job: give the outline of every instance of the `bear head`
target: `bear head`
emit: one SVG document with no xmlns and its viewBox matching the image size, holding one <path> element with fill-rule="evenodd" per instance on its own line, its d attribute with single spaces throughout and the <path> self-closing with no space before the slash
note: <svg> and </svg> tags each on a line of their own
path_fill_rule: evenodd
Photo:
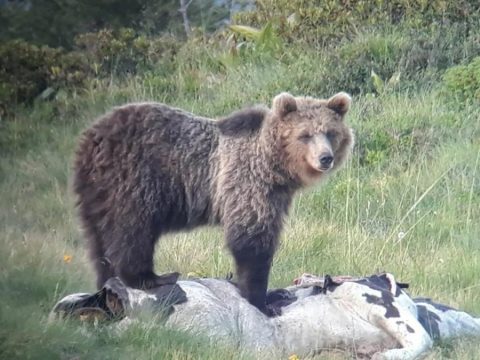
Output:
<svg viewBox="0 0 480 360">
<path fill-rule="evenodd" d="M 275 151 L 280 155 L 281 165 L 290 176 L 302 185 L 310 185 L 314 183 L 340 167 L 349 155 L 354 141 L 352 130 L 348 127 L 344 120 L 345 116 L 349 109 L 351 102 L 351 97 L 344 92 L 340 92 L 328 99 L 317 99 L 309 97 L 295 97 L 288 93 L 281 93 L 275 97 L 265 125 L 269 128 L 270 136 L 274 137 L 274 141 L 277 145 Z"/>
</svg>

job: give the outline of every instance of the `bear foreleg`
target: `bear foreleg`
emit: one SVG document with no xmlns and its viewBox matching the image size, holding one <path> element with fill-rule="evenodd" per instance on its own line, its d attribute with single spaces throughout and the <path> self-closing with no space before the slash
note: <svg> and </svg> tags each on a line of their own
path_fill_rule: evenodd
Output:
<svg viewBox="0 0 480 360">
<path fill-rule="evenodd" d="M 227 243 L 236 263 L 236 273 L 238 286 L 242 297 L 246 298 L 249 302 L 267 315 L 272 315 L 266 305 L 266 295 L 270 270 L 277 243 L 277 235 L 267 232 L 261 232 L 251 236 L 247 230 L 238 233 L 238 229 L 234 231 L 227 232 Z"/>
<path fill-rule="evenodd" d="M 266 306 L 266 295 L 267 291 L 269 274 L 273 257 L 273 255 L 263 254 L 253 255 L 253 256 L 240 253 L 234 254 L 236 265 L 236 270 L 238 281 L 238 285 L 241 295 L 249 301 L 253 305 L 263 312 L 268 314 Z"/>
</svg>

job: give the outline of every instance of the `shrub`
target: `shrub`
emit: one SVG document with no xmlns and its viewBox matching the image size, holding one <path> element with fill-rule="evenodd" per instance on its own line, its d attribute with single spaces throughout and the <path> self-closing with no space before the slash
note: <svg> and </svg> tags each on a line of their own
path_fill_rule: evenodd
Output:
<svg viewBox="0 0 480 360">
<path fill-rule="evenodd" d="M 39 47 L 20 40 L 2 43 L 0 46 L 0 102 L 3 106 L 25 102 L 30 102 L 48 88 L 56 89 L 60 87 L 71 86 L 78 86 L 82 85 L 88 71 L 88 67 L 83 57 L 78 53 L 66 53 L 60 49 L 51 48 L 47 46 Z"/>
<path fill-rule="evenodd" d="M 132 29 L 122 29 L 115 32 L 111 30 L 102 30 L 98 32 L 82 34 L 76 38 L 77 50 L 66 52 L 64 49 L 33 45 L 22 40 L 9 41 L 0 45 L 0 110 L 21 103 L 30 103 L 40 95 L 46 98 L 52 97 L 58 89 L 81 88 L 85 86 L 92 77 L 101 78 L 113 75 L 123 75 L 134 74 L 154 69 L 162 62 L 162 67 L 169 68 L 168 64 L 172 63 L 175 55 L 179 48 L 179 44 L 173 37 L 165 36 L 150 39 L 136 34 Z"/>
<path fill-rule="evenodd" d="M 113 74 L 118 75 L 135 74 L 150 69 L 160 61 L 171 61 L 178 50 L 179 45 L 175 38 L 168 36 L 159 37 L 151 39 L 144 36 L 136 34 L 134 30 L 127 28 L 123 28 L 117 31 L 106 29 L 96 32 L 82 34 L 76 37 L 75 42 L 78 49 L 83 52 L 95 70 L 96 75 L 109 76 Z"/>
<path fill-rule="evenodd" d="M 402 56 L 408 44 L 408 39 L 397 34 L 381 35 L 367 32 L 358 36 L 351 41 L 342 43 L 338 48 L 331 52 L 327 63 L 326 78 L 330 88 L 335 88 L 340 89 L 354 93 L 358 93 L 364 91 L 370 92 L 375 89 L 370 79 L 373 70 L 381 79 L 389 79 L 396 73 L 401 70 L 400 65 L 402 60 Z"/>
<path fill-rule="evenodd" d="M 380 91 L 371 79 L 379 78 L 387 84 L 393 82 L 395 86 L 388 86 L 389 89 L 417 86 L 425 86 L 439 80 L 444 70 L 456 64 L 470 60 L 480 55 L 480 35 L 478 31 L 467 35 L 464 24 L 453 24 L 449 27 L 433 25 L 429 28 L 419 29 L 412 29 L 405 26 L 386 27 L 379 31 L 375 29 L 364 30 L 349 39 L 345 38 L 328 47 L 325 47 L 321 53 L 324 59 L 322 63 L 322 87 L 320 91 L 334 91 L 340 89 L 354 93 Z"/>
<path fill-rule="evenodd" d="M 322 85 L 318 90 L 322 92 L 340 88 L 353 93 L 368 92 L 377 90 L 371 80 L 372 71 L 386 81 L 392 79 L 399 80 L 395 87 L 424 86 L 438 80 L 442 72 L 449 67 L 460 62 L 468 61 L 480 54 L 480 3 L 472 0 L 463 0 L 455 2 L 436 0 L 428 2 L 417 0 L 370 1 L 358 0 L 351 1 L 337 0 L 320 1 L 316 0 L 256 0 L 256 10 L 238 13 L 234 19 L 236 23 L 260 28 L 271 23 L 275 33 L 291 47 L 300 44 L 300 48 L 310 47 L 321 51 L 325 58 L 324 67 L 316 72 L 322 72 Z"/>
<path fill-rule="evenodd" d="M 255 0 L 256 10 L 238 13 L 233 20 L 239 24 L 260 27 L 274 19 L 277 30 L 282 37 L 291 41 L 301 40 L 313 45 L 323 46 L 326 42 L 354 34 L 361 28 L 376 25 L 397 24 L 401 22 L 407 22 L 410 27 L 423 27 L 428 26 L 434 22 L 442 24 L 450 24 L 454 22 L 472 23 L 470 28 L 475 29 L 475 19 L 480 13 L 480 3 L 475 0 L 448 1 L 440 0 L 427 1 L 417 0 L 380 0 L 376 1 L 362 0 L 328 0 L 324 1 L 316 0 Z"/>
<path fill-rule="evenodd" d="M 455 97 L 465 101 L 473 100 L 480 101 L 480 57 L 477 57 L 467 65 L 461 65 L 455 66 L 447 70 L 444 75 L 443 80 L 446 90 Z"/>
<path fill-rule="evenodd" d="M 477 29 L 474 31 L 468 31 L 466 24 L 457 23 L 446 26 L 439 26 L 434 24 L 428 28 L 410 30 L 408 33 L 409 42 L 408 46 L 405 50 L 405 54 L 402 65 L 410 75 L 417 75 L 418 71 L 423 71 L 429 69 L 440 70 L 444 70 L 458 63 L 471 60 L 480 54 L 480 34 Z"/>
</svg>

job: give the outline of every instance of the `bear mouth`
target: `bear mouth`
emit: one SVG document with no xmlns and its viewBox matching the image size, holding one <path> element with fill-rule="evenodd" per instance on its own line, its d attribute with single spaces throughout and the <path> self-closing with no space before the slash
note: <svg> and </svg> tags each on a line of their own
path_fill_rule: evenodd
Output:
<svg viewBox="0 0 480 360">
<path fill-rule="evenodd" d="M 319 172 L 326 173 L 330 171 L 333 167 L 333 163 L 331 166 L 325 167 L 320 167 L 316 170 Z"/>
<path fill-rule="evenodd" d="M 312 177 L 317 177 L 327 173 L 332 170 L 334 164 L 333 160 L 332 163 L 327 166 L 321 166 L 320 164 L 316 165 L 314 165 L 309 161 L 306 158 L 304 159 L 307 164 L 308 172 Z"/>
<path fill-rule="evenodd" d="M 331 171 L 334 165 L 334 161 L 333 161 L 327 166 L 322 166 L 318 167 L 315 169 L 317 172 L 326 173 L 330 171 L 330 169 Z"/>
<path fill-rule="evenodd" d="M 309 172 L 311 176 L 316 177 L 320 176 L 320 175 L 328 173 L 331 168 L 324 168 L 315 166 L 309 166 Z"/>
</svg>

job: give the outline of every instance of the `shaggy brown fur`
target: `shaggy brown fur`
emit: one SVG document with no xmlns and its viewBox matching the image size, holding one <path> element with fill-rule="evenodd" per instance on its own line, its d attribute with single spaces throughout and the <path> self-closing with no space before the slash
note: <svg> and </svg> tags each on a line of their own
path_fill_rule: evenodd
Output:
<svg viewBox="0 0 480 360">
<path fill-rule="evenodd" d="M 97 284 L 99 289 L 110 276 L 117 275 L 130 287 L 150 288 L 161 284 L 175 282 L 178 274 L 160 277 L 153 272 L 153 255 L 155 242 L 163 234 L 209 224 L 223 224 L 227 244 L 236 261 L 239 290 L 252 304 L 265 311 L 265 298 L 269 272 L 283 222 L 295 191 L 320 179 L 340 166 L 349 153 L 353 140 L 351 131 L 342 120 L 350 105 L 350 97 L 342 92 L 327 100 L 297 97 L 283 92 L 274 99 L 272 109 L 259 107 L 241 111 L 221 120 L 214 121 L 157 103 L 130 104 L 119 108 L 101 118 L 83 134 L 76 156 L 74 185 L 81 219 L 90 244 L 91 256 L 97 271 Z"/>
</svg>

